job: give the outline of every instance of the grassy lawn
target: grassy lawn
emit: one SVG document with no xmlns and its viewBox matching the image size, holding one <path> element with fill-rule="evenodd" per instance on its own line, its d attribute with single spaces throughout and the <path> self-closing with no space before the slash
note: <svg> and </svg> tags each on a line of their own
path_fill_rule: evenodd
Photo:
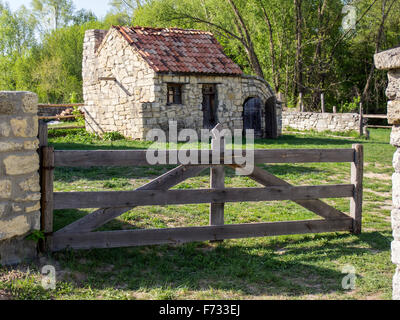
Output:
<svg viewBox="0 0 400 320">
<path fill-rule="evenodd" d="M 335 137 L 331 134 L 303 133 L 288 133 L 276 140 L 255 140 L 255 148 L 350 148 L 353 143 L 364 143 L 365 153 L 363 231 L 360 236 L 342 232 L 311 235 L 300 235 L 228 240 L 221 243 L 201 242 L 175 246 L 170 245 L 98 250 L 64 251 L 43 257 L 38 262 L 20 266 L 16 269 L 0 269 L 0 294 L 16 299 L 391 299 L 391 285 L 395 267 L 390 260 L 391 224 L 390 226 L 392 157 L 395 149 L 388 143 L 390 130 L 376 129 L 371 131 L 370 141 L 350 136 Z M 55 170 L 55 191 L 70 191 L 131 190 L 167 171 L 172 167 L 158 166 L 153 167 L 103 168 L 80 169 L 76 168 L 59 168 Z M 128 212 L 100 229 L 107 230 L 208 225 L 209 206 L 205 204 L 194 205 L 141 207 Z M 273 202 L 233 203 L 225 205 L 225 220 L 226 224 L 310 219 L 319 218 L 291 201 Z M 261 165 L 265 169 L 295 185 L 350 183 L 350 163 L 317 163 L 313 164 L 277 165 Z M 50 131 L 50 143 L 57 149 L 142 149 L 148 147 L 150 143 L 124 140 L 112 141 L 103 141 L 78 129 Z M 55 229 L 59 229 L 90 212 L 92 210 L 57 210 L 55 214 Z M 57 285 L 55 290 L 47 291 L 41 288 L 40 268 L 47 264 L 55 265 L 57 272 Z M 226 169 L 226 186 L 231 187 L 257 187 L 257 183 L 245 177 L 236 176 L 232 170 Z M 354 265 L 356 272 L 356 286 L 354 290 L 343 290 L 341 284 L 343 277 L 342 270 L 345 265 Z M 180 189 L 209 187 L 209 177 L 207 171 L 201 175 L 188 180 L 174 188 Z M 328 203 L 345 212 L 349 211 L 349 199 L 330 199 Z"/>
</svg>

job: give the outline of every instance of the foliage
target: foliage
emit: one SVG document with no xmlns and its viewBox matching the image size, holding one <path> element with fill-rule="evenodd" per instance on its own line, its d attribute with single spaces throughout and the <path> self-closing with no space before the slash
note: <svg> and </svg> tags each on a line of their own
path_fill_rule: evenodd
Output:
<svg viewBox="0 0 400 320">
<path fill-rule="evenodd" d="M 352 102 L 347 102 L 343 104 L 340 108 L 340 112 L 343 113 L 354 112 L 358 113 L 359 112 L 360 98 L 361 97 L 354 97 Z"/>
<path fill-rule="evenodd" d="M 101 139 L 93 133 L 89 133 L 84 129 L 50 129 L 49 127 L 48 135 L 49 137 L 58 138 L 64 143 L 69 143 L 73 144 L 76 143 L 93 144 L 97 141 Z"/>
<path fill-rule="evenodd" d="M 116 131 L 112 131 L 114 132 L 107 132 L 103 134 L 103 140 L 107 141 L 111 141 L 124 140 L 125 138 L 122 134 Z"/>
<path fill-rule="evenodd" d="M 35 241 L 36 242 L 40 241 L 38 240 L 43 240 L 45 239 L 45 235 L 44 235 L 43 231 L 39 230 L 33 230 L 26 238 L 26 239 Z"/>
<path fill-rule="evenodd" d="M 373 71 L 371 80 L 369 76 L 373 64 L 372 57 L 376 50 L 382 50 L 397 46 L 400 42 L 400 2 L 396 1 L 389 7 L 393 0 L 361 0 L 353 1 L 331 0 L 186 0 L 111 0 L 111 9 L 103 20 L 99 21 L 91 11 L 85 10 L 76 11 L 71 0 L 33 0 L 31 9 L 22 7 L 14 13 L 0 0 L 0 90 L 29 90 L 37 93 L 41 103 L 68 103 L 73 92 L 78 102 L 82 102 L 82 45 L 85 31 L 89 29 L 107 29 L 112 25 L 138 25 L 156 27 L 173 27 L 201 29 L 213 32 L 228 56 L 241 66 L 245 73 L 262 75 L 276 91 L 281 93 L 287 106 L 296 107 L 299 102 L 299 90 L 303 91 L 303 99 L 306 110 L 318 110 L 321 104 L 320 97 L 324 92 L 326 109 L 330 110 L 333 105 L 342 106 L 343 111 L 353 108 L 353 97 L 363 96 L 363 106 L 367 113 L 378 113 L 386 108 L 385 88 L 387 84 L 386 71 Z M 357 24 L 354 30 L 343 31 L 341 24 L 343 18 L 342 9 L 344 4 L 354 5 L 357 10 Z M 379 37 L 383 12 L 388 13 L 383 25 L 383 37 Z M 300 25 L 301 44 L 297 41 L 296 22 Z M 296 15 L 296 3 L 300 5 L 301 18 Z M 299 49 L 299 60 L 295 55 Z"/>
</svg>

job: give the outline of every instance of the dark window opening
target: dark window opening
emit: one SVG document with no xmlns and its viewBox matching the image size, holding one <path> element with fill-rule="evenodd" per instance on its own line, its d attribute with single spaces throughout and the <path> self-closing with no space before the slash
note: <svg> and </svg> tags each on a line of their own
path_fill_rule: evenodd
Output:
<svg viewBox="0 0 400 320">
<path fill-rule="evenodd" d="M 167 103 L 168 105 L 175 104 L 182 104 L 182 85 L 180 84 L 168 84 L 167 87 Z"/>
</svg>

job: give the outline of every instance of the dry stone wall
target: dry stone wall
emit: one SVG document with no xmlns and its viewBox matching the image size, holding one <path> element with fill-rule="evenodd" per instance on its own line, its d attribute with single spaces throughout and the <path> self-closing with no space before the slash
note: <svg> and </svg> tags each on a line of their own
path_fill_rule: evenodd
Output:
<svg viewBox="0 0 400 320">
<path fill-rule="evenodd" d="M 393 161 L 394 173 L 392 177 L 392 194 L 393 208 L 391 215 L 393 234 L 394 239 L 391 246 L 392 250 L 392 262 L 397 265 L 396 272 L 393 278 L 393 291 L 392 298 L 395 300 L 400 300 L 400 48 L 397 48 L 382 52 L 374 56 L 375 64 L 378 69 L 384 70 L 388 70 L 388 78 L 389 82 L 386 94 L 389 99 L 387 110 L 389 124 L 393 124 L 391 135 L 390 143 L 398 149 L 394 152 Z"/>
<path fill-rule="evenodd" d="M 85 35 L 83 58 L 83 91 L 85 104 L 86 122 L 86 129 L 101 135 L 106 132 L 118 131 L 127 137 L 135 139 L 145 139 L 148 131 L 154 128 L 160 128 L 168 132 L 169 121 L 177 121 L 179 130 L 185 128 L 191 128 L 200 131 L 203 127 L 202 98 L 202 87 L 203 83 L 216 84 L 218 95 L 218 120 L 223 124 L 224 128 L 237 129 L 243 129 L 243 102 L 250 97 L 259 97 L 264 102 L 274 94 L 268 84 L 263 80 L 255 77 L 187 75 L 165 74 L 156 74 L 136 51 L 120 34 L 117 30 L 112 29 L 108 32 L 104 30 L 88 30 Z M 179 105 L 167 105 L 167 83 L 177 83 L 182 84 L 182 97 L 183 103 Z M 281 106 L 278 102 L 277 111 L 278 135 L 281 131 Z M 115 78 L 115 80 L 101 80 L 101 78 Z M 264 117 L 261 123 L 265 125 Z"/>
<path fill-rule="evenodd" d="M 24 237 L 32 231 L 40 229 L 40 198 L 39 171 L 38 141 L 37 137 L 38 133 L 37 98 L 35 94 L 27 92 L 0 92 L 0 264 L 11 264 L 20 262 L 25 258 L 34 256 L 36 252 L 35 245 L 32 241 L 23 241 Z"/>
<path fill-rule="evenodd" d="M 284 111 L 282 114 L 282 122 L 283 128 L 290 128 L 300 130 L 315 130 L 319 132 L 325 131 L 342 132 L 353 130 L 359 131 L 360 125 L 360 118 L 359 114 L 353 113 L 325 113 L 303 112 Z"/>
</svg>

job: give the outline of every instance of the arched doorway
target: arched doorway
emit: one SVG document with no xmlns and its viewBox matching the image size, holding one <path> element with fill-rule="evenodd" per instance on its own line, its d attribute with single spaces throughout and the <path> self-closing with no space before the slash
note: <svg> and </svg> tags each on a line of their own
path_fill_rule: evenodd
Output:
<svg viewBox="0 0 400 320">
<path fill-rule="evenodd" d="M 244 103 L 243 108 L 243 130 L 251 129 L 255 129 L 254 130 L 255 137 L 262 137 L 261 118 L 262 120 L 261 109 L 262 103 L 260 98 L 256 97 L 252 97 L 247 99 Z"/>
<path fill-rule="evenodd" d="M 277 128 L 276 107 L 276 99 L 274 96 L 270 96 L 272 97 L 268 98 L 265 104 L 265 137 L 268 138 L 277 138 Z"/>
</svg>

